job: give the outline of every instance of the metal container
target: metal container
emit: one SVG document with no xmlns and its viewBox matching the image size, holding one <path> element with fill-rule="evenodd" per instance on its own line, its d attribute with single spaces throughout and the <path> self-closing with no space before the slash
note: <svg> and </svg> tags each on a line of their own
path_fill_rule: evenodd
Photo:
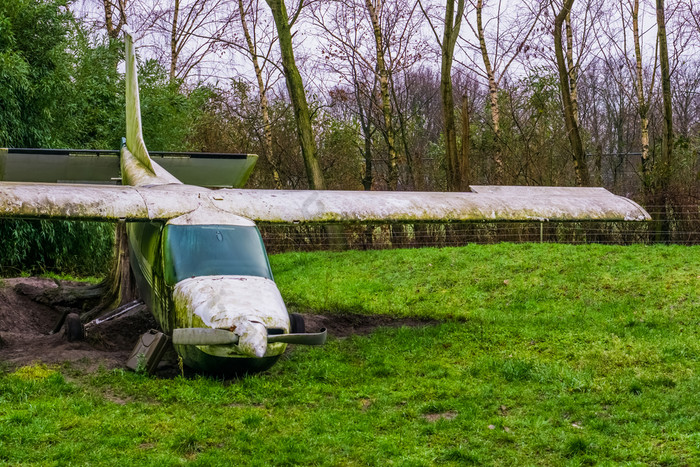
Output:
<svg viewBox="0 0 700 467">
<path fill-rule="evenodd" d="M 133 350 L 127 361 L 126 366 L 131 369 L 138 372 L 145 372 L 152 374 L 163 356 L 166 349 L 169 338 L 163 333 L 154 329 L 152 329 L 140 336 L 139 340 Z"/>
</svg>

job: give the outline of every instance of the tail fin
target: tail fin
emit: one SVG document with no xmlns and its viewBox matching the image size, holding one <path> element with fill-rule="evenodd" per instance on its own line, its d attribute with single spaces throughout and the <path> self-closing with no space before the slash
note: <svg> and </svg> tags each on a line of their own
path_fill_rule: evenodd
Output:
<svg viewBox="0 0 700 467">
<path fill-rule="evenodd" d="M 138 161 L 155 174 L 155 172 L 143 138 L 141 120 L 140 105 L 136 61 L 133 39 L 129 33 L 125 31 L 126 67 L 126 147 Z"/>
</svg>

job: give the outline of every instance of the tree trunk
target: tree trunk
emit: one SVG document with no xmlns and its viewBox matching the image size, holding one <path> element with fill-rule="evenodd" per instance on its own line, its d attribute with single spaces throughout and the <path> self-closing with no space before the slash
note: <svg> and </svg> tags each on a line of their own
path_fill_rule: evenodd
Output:
<svg viewBox="0 0 700 467">
<path fill-rule="evenodd" d="M 455 124 L 453 91 L 451 73 L 456 41 L 459 35 L 465 4 L 464 0 L 458 0 L 456 15 L 454 5 L 454 0 L 446 0 L 445 19 L 444 23 L 443 40 L 441 46 L 441 74 L 440 89 L 442 100 L 442 105 L 447 166 L 447 190 L 452 191 L 464 191 L 464 183 L 457 146 L 456 126 Z"/>
<path fill-rule="evenodd" d="M 100 283 L 92 285 L 82 285 L 64 284 L 56 280 L 57 288 L 48 289 L 25 285 L 17 286 L 16 290 L 35 301 L 52 307 L 65 313 L 53 332 L 57 332 L 63 324 L 66 314 L 76 308 L 87 310 L 81 313 L 81 321 L 88 322 L 108 311 L 140 298 L 133 275 L 130 268 L 129 251 L 124 222 L 120 222 L 116 225 L 115 234 L 114 259 L 112 267 L 108 274 Z"/>
<path fill-rule="evenodd" d="M 406 132 L 406 124 L 403 112 L 400 109 L 398 98 L 396 94 L 393 79 L 390 79 L 390 89 L 395 107 L 398 120 L 401 145 L 403 148 L 406 164 L 406 169 L 407 179 L 403 187 L 405 189 L 411 191 L 416 190 L 415 175 L 415 167 L 413 163 L 413 159 Z"/>
<path fill-rule="evenodd" d="M 136 286 L 135 279 L 131 270 L 130 265 L 129 246 L 126 231 L 126 226 L 125 222 L 117 222 L 115 229 L 115 241 L 114 258 L 112 268 L 107 276 L 97 286 L 102 289 L 102 297 L 99 304 L 80 317 L 85 322 L 89 321 L 99 316 L 103 311 L 115 308 L 139 298 L 139 293 Z"/>
<path fill-rule="evenodd" d="M 363 124 L 364 151 L 362 153 L 364 160 L 365 164 L 364 169 L 364 174 L 362 180 L 363 187 L 365 191 L 369 191 L 372 189 L 373 181 L 372 154 L 372 143 L 371 136 Z"/>
<path fill-rule="evenodd" d="M 310 189 L 325 189 L 325 182 L 320 163 L 318 159 L 312 127 L 311 118 L 301 76 L 296 65 L 293 51 L 291 29 L 284 0 L 265 0 L 272 12 L 278 34 L 283 70 L 293 109 L 300 143 Z"/>
<path fill-rule="evenodd" d="M 595 168 L 596 168 L 595 175 L 596 179 L 595 182 L 597 186 L 602 186 L 603 184 L 602 162 L 602 158 L 603 150 L 602 144 L 599 143 L 596 147 Z"/>
<path fill-rule="evenodd" d="M 564 120 L 568 138 L 571 146 L 574 163 L 576 182 L 577 186 L 587 186 L 591 183 L 585 159 L 585 155 L 578 125 L 574 116 L 574 110 L 569 83 L 570 77 L 566 64 L 562 44 L 562 27 L 564 22 L 572 7 L 574 0 L 565 0 L 563 7 L 555 19 L 554 32 L 554 44 L 562 98 Z"/>
<path fill-rule="evenodd" d="M 635 79 L 635 88 L 637 92 L 637 111 L 639 114 L 639 123 L 641 136 L 642 154 L 642 188 L 647 194 L 651 186 L 650 174 L 649 151 L 649 103 L 644 95 L 644 78 L 642 66 L 642 50 L 639 38 L 639 0 L 634 0 L 632 7 L 632 33 L 634 37 Z M 653 88 L 654 79 L 653 75 L 651 80 Z"/>
<path fill-rule="evenodd" d="M 565 18 L 566 36 L 567 44 L 566 55 L 569 78 L 570 91 L 571 97 L 571 104 L 573 115 L 576 123 L 580 128 L 580 119 L 578 103 L 577 81 L 578 77 L 577 69 L 573 57 L 573 34 L 571 22 L 570 10 Z"/>
<path fill-rule="evenodd" d="M 355 94 L 358 111 L 358 114 L 363 135 L 364 150 L 360 151 L 363 157 L 365 165 L 362 181 L 364 190 L 369 191 L 372 189 L 373 181 L 373 163 L 372 158 L 373 154 L 372 147 L 372 136 L 371 121 L 361 100 L 361 87 L 359 82 L 356 77 L 353 82 L 355 89 Z"/>
<path fill-rule="evenodd" d="M 649 125 L 648 114 L 649 104 L 646 99 L 644 93 L 644 88 L 642 58 L 640 41 L 639 22 L 639 0 L 634 0 L 632 11 L 633 35 L 636 67 L 635 72 L 638 113 L 640 117 L 641 145 L 641 151 L 643 182 L 643 188 L 646 193 L 650 188 L 649 172 L 650 167 L 649 160 Z"/>
<path fill-rule="evenodd" d="M 173 19 L 171 27 L 171 39 L 170 37 L 171 55 L 169 77 L 171 83 L 174 82 L 176 74 L 177 64 L 179 52 L 178 51 L 178 39 L 177 32 L 178 22 L 178 18 L 180 10 L 180 0 L 174 0 Z"/>
<path fill-rule="evenodd" d="M 116 25 L 114 23 L 114 17 L 113 4 L 112 0 L 102 0 L 105 14 L 105 25 L 108 36 L 113 40 L 118 39 L 122 28 L 126 23 L 126 17 L 125 13 L 126 7 L 126 0 L 117 0 L 117 7 L 119 18 Z"/>
<path fill-rule="evenodd" d="M 266 94 L 266 90 L 262 74 L 262 70 L 259 64 L 257 51 L 249 32 L 243 0 L 238 0 L 241 23 L 249 53 L 253 64 L 258 86 L 260 102 L 260 108 L 262 115 L 264 131 L 264 156 L 271 168 L 276 189 L 283 189 L 282 184 L 278 169 L 273 160 L 272 129 L 269 114 L 269 107 Z"/>
<path fill-rule="evenodd" d="M 662 148 L 662 163 L 661 186 L 665 191 L 668 187 L 672 158 L 673 138 L 672 111 L 672 101 L 670 71 L 668 52 L 664 6 L 664 0 L 656 0 L 657 27 L 659 50 L 663 104 L 663 119 Z"/>
<path fill-rule="evenodd" d="M 467 91 L 465 90 L 462 99 L 462 135 L 461 158 L 460 165 L 462 185 L 465 192 L 468 188 L 471 180 L 470 148 L 471 144 L 470 135 L 470 117 Z"/>
<path fill-rule="evenodd" d="M 501 153 L 500 132 L 500 114 L 498 102 L 498 84 L 495 77 L 495 73 L 489 59 L 488 52 L 486 47 L 484 30 L 482 20 L 482 16 L 483 0 L 478 0 L 476 7 L 477 30 L 481 53 L 488 79 L 489 87 L 489 98 L 491 114 L 491 118 L 496 145 L 495 145 L 493 158 L 496 166 L 495 179 L 495 183 L 499 184 L 503 183 L 504 175 L 505 171 Z"/>
<path fill-rule="evenodd" d="M 365 4 L 372 23 L 375 42 L 376 54 L 376 71 L 379 78 L 380 91 L 382 102 L 382 111 L 385 129 L 385 139 L 387 144 L 389 156 L 389 168 L 388 181 L 389 189 L 396 190 L 398 183 L 398 160 L 395 143 L 394 131 L 392 121 L 391 103 L 389 89 L 389 77 L 384 58 L 384 45 L 380 22 L 377 14 L 377 10 L 381 9 L 381 0 L 377 0 L 378 4 L 377 8 L 372 4 L 372 0 L 366 0 Z"/>
<path fill-rule="evenodd" d="M 659 176 L 659 185 L 663 202 L 663 206 L 661 214 L 661 221 L 659 230 L 661 235 L 659 239 L 665 243 L 669 243 L 671 239 L 670 224 L 668 208 L 670 199 L 669 189 L 671 172 L 673 140 L 672 109 L 672 101 L 671 86 L 666 29 L 664 0 L 656 0 L 657 29 L 659 50 L 663 106 L 663 123 L 661 165 L 661 170 Z"/>
</svg>

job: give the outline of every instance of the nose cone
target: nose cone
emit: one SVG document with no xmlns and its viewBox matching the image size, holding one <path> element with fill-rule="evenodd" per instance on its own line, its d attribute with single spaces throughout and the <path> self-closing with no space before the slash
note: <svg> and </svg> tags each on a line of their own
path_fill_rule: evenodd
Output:
<svg viewBox="0 0 700 467">
<path fill-rule="evenodd" d="M 228 346 L 226 350 L 212 346 L 206 351 L 214 353 L 235 351 L 241 356 L 260 357 L 281 354 L 284 350 L 285 345 L 267 344 L 267 328 L 279 328 L 289 332 L 289 318 L 283 301 L 275 283 L 271 280 L 259 277 L 247 276 L 206 276 L 187 279 L 176 284 L 173 295 L 176 312 L 176 327 L 207 327 L 231 330 L 239 336 L 238 346 Z"/>
</svg>

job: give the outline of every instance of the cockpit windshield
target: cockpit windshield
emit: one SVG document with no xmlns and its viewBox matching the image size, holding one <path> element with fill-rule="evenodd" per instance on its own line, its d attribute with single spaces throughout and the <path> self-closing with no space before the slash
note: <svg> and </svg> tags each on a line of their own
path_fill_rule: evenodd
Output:
<svg viewBox="0 0 700 467">
<path fill-rule="evenodd" d="M 186 278 L 197 276 L 226 275 L 238 275 L 257 276 L 272 279 L 272 275 L 262 239 L 256 226 L 212 225 L 166 225 L 164 234 L 165 276 L 166 283 L 172 285 Z"/>
</svg>

